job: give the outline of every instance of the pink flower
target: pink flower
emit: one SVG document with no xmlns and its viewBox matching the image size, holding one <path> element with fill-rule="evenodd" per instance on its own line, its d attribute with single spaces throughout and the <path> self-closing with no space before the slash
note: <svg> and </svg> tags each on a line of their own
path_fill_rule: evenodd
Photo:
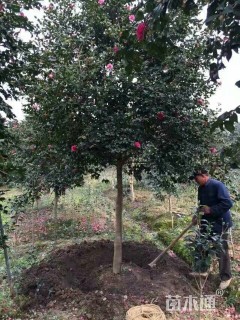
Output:
<svg viewBox="0 0 240 320">
<path fill-rule="evenodd" d="M 38 103 L 34 103 L 32 106 L 32 110 L 33 109 L 37 111 L 41 110 L 40 109 L 40 105 Z"/>
<path fill-rule="evenodd" d="M 20 16 L 22 17 L 26 17 L 25 16 L 24 12 L 20 12 Z"/>
<path fill-rule="evenodd" d="M 113 64 L 110 63 L 106 65 L 106 69 L 109 71 L 112 71 L 113 69 Z"/>
<path fill-rule="evenodd" d="M 141 143 L 139 141 L 135 141 L 137 142 L 134 142 L 134 146 L 137 148 L 141 148 Z"/>
<path fill-rule="evenodd" d="M 136 21 L 135 20 L 135 15 L 130 15 L 129 17 L 129 21 L 132 22 Z"/>
<path fill-rule="evenodd" d="M 197 104 L 200 105 L 202 105 L 203 107 L 204 103 L 204 100 L 202 98 L 198 98 L 197 100 Z"/>
<path fill-rule="evenodd" d="M 127 5 L 125 6 L 128 11 L 129 11 L 133 8 L 129 5 Z"/>
<path fill-rule="evenodd" d="M 164 111 L 163 113 L 162 111 L 157 113 L 157 118 L 161 121 L 163 121 L 165 117 Z"/>
<path fill-rule="evenodd" d="M 217 153 L 217 149 L 215 147 L 211 147 L 210 150 L 210 151 L 212 154 L 216 154 Z"/>
<path fill-rule="evenodd" d="M 119 50 L 120 49 L 116 46 L 114 46 L 113 50 L 116 54 Z"/>
<path fill-rule="evenodd" d="M 71 152 L 76 152 L 78 148 L 77 145 L 72 145 L 71 148 Z"/>
<path fill-rule="evenodd" d="M 138 24 L 136 32 L 137 40 L 139 41 L 143 41 L 145 36 L 145 31 L 146 33 L 147 26 L 145 22 L 140 22 L 142 23 Z"/>
<path fill-rule="evenodd" d="M 103 5 L 105 2 L 105 0 L 98 0 L 98 4 L 101 5 Z"/>
<path fill-rule="evenodd" d="M 19 127 L 18 124 L 18 122 L 16 120 L 13 124 L 13 128 L 16 129 Z"/>
<path fill-rule="evenodd" d="M 72 9 L 76 6 L 72 3 L 73 4 L 69 4 L 69 7 Z"/>
<path fill-rule="evenodd" d="M 48 76 L 50 80 L 51 79 L 54 79 L 55 75 L 53 72 L 50 72 Z"/>
<path fill-rule="evenodd" d="M 54 5 L 52 3 L 50 4 L 49 4 L 48 8 L 49 10 L 53 10 L 54 9 Z"/>
<path fill-rule="evenodd" d="M 4 12 L 4 5 L 2 4 L 0 4 L 0 12 Z"/>
<path fill-rule="evenodd" d="M 30 148 L 31 150 L 35 150 L 36 149 L 36 145 L 31 145 Z"/>
</svg>

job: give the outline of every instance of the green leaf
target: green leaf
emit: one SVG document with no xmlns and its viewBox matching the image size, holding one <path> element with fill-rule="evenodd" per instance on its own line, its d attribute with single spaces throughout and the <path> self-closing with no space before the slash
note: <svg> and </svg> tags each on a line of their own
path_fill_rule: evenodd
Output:
<svg viewBox="0 0 240 320">
<path fill-rule="evenodd" d="M 220 158 L 223 163 L 225 159 L 225 153 L 223 149 L 220 154 Z"/>
<path fill-rule="evenodd" d="M 239 88 L 240 88 L 240 80 L 236 82 L 235 85 Z"/>
<path fill-rule="evenodd" d="M 233 122 L 234 124 L 234 122 L 238 123 L 238 117 L 236 113 L 235 112 L 230 116 L 229 120 Z"/>
<path fill-rule="evenodd" d="M 230 112 L 225 112 L 217 118 L 219 119 L 217 120 L 224 121 L 229 118 L 230 114 Z"/>
<path fill-rule="evenodd" d="M 184 12 L 188 15 L 190 15 L 193 10 L 197 8 L 197 6 L 195 2 L 196 1 L 191 0 L 187 0 L 185 3 L 184 7 L 183 8 Z"/>
<path fill-rule="evenodd" d="M 127 74 L 127 75 L 131 75 L 132 71 L 133 71 L 133 67 L 132 64 L 127 64 L 125 68 L 125 70 Z"/>
<path fill-rule="evenodd" d="M 235 109 L 236 113 L 240 114 L 240 106 L 239 106 Z"/>
<path fill-rule="evenodd" d="M 238 48 L 239 50 L 239 45 L 237 44 L 232 44 L 232 47 L 231 45 L 232 50 L 234 50 L 237 54 L 239 52 Z"/>
<path fill-rule="evenodd" d="M 12 11 L 18 13 L 16 12 L 20 12 L 21 7 L 20 6 L 16 4 L 12 4 L 11 7 Z"/>
<path fill-rule="evenodd" d="M 232 52 L 231 48 L 228 48 L 226 53 L 226 57 L 228 61 L 230 60 L 232 56 Z"/>
<path fill-rule="evenodd" d="M 142 11 L 138 11 L 136 15 L 136 21 L 140 21 L 144 19 L 144 13 Z"/>
<path fill-rule="evenodd" d="M 160 3 L 153 11 L 153 17 L 156 18 L 157 18 L 162 15 L 165 15 L 167 10 L 168 3 L 166 2 L 162 3 Z"/>
<path fill-rule="evenodd" d="M 220 15 L 216 14 L 215 15 L 209 16 L 205 21 L 206 24 L 210 24 L 208 23 L 212 21 L 215 19 Z"/>
<path fill-rule="evenodd" d="M 206 24 L 210 24 L 208 23 L 214 19 L 209 20 L 212 16 L 216 14 L 216 10 L 218 6 L 218 2 L 219 2 L 218 0 L 214 0 L 214 2 L 213 0 L 209 6 L 208 5 L 207 14 L 207 18 L 208 22 L 206 22 Z"/>
<path fill-rule="evenodd" d="M 210 129 L 210 132 L 213 133 L 217 128 L 221 128 L 223 124 L 223 121 L 219 119 L 213 123 Z"/>
<path fill-rule="evenodd" d="M 227 131 L 232 132 L 230 133 L 234 132 L 235 128 L 234 127 L 234 122 L 229 120 L 230 121 L 225 121 L 224 123 L 224 127 L 225 127 Z"/>
<path fill-rule="evenodd" d="M 121 38 L 125 39 L 129 37 L 129 30 L 124 30 L 122 33 Z"/>
<path fill-rule="evenodd" d="M 223 11 L 224 14 L 228 14 L 233 12 L 233 7 L 230 5 L 229 5 L 225 7 Z"/>
<path fill-rule="evenodd" d="M 146 4 L 146 9 L 144 10 L 148 13 L 152 12 L 154 9 L 156 5 L 154 0 L 148 0 Z"/>
</svg>

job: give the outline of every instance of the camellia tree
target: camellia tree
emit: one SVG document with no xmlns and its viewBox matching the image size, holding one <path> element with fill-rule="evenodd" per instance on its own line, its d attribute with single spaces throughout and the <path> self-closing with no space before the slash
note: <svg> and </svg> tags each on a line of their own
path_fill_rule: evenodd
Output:
<svg viewBox="0 0 240 320">
<path fill-rule="evenodd" d="M 38 125 L 41 123 L 34 121 L 29 115 L 26 120 L 22 121 L 17 127 L 13 125 L 11 130 L 16 142 L 15 148 L 9 151 L 9 157 L 15 169 L 11 176 L 11 180 L 21 185 L 25 192 L 27 200 L 30 201 L 38 200 L 42 194 L 52 190 L 54 193 L 54 217 L 57 218 L 57 211 L 58 201 L 61 195 L 65 194 L 66 189 L 81 185 L 83 182 L 83 168 L 77 165 L 74 158 L 75 146 L 72 146 L 71 150 L 64 149 L 64 145 L 53 145 L 54 141 L 50 135 L 46 135 L 44 131 Z"/>
<path fill-rule="evenodd" d="M 33 57 L 28 68 L 32 65 L 39 66 L 38 75 L 27 79 L 25 86 L 29 102 L 24 109 L 31 117 L 31 121 L 38 122 L 38 128 L 51 136 L 58 151 L 61 145 L 66 150 L 72 149 L 76 163 L 81 162 L 85 172 L 97 176 L 100 170 L 109 165 L 114 165 L 117 169 L 116 232 L 114 247 L 113 272 L 118 274 L 121 270 L 122 254 L 122 216 L 123 198 L 122 175 L 124 166 L 133 163 L 139 175 L 143 170 L 157 173 L 150 175 L 152 179 L 157 176 L 159 181 L 167 172 L 170 176 L 175 174 L 186 175 L 189 169 L 208 149 L 210 117 L 206 102 L 214 88 L 205 81 L 204 72 L 209 62 L 203 58 L 201 42 L 202 38 L 199 24 L 180 13 L 174 16 L 169 28 L 172 40 L 167 49 L 167 54 L 153 57 L 140 46 L 134 51 L 128 43 L 135 35 L 135 21 L 137 17 L 131 13 L 130 9 L 125 1 L 115 1 L 94 0 L 82 2 L 63 0 L 53 3 L 47 9 L 38 32 L 38 41 L 39 52 Z M 135 68 L 123 59 L 125 52 L 139 68 Z M 155 52 L 161 50 L 161 44 L 153 43 L 150 49 Z M 144 28 L 138 31 L 139 39 L 144 35 Z M 144 63 L 138 64 L 139 55 Z"/>
</svg>

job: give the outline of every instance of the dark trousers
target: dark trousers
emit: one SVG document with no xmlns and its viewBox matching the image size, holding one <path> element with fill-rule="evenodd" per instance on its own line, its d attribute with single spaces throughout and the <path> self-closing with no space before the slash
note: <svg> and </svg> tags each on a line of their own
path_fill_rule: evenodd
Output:
<svg viewBox="0 0 240 320">
<path fill-rule="evenodd" d="M 222 235 L 223 243 L 223 251 L 218 255 L 219 267 L 219 274 L 222 281 L 228 280 L 232 277 L 231 270 L 231 266 L 229 252 L 228 238 L 229 234 L 227 232 Z"/>
<path fill-rule="evenodd" d="M 217 254 L 218 261 L 219 265 L 219 273 L 221 281 L 229 280 L 232 277 L 231 272 L 231 266 L 229 253 L 228 238 L 228 232 L 225 232 L 221 235 L 222 239 L 222 249 L 224 250 L 220 250 Z M 200 260 L 199 259 L 199 248 L 196 248 L 195 252 L 196 254 L 195 265 L 194 269 L 198 272 L 207 272 L 211 264 L 211 258 L 208 251 L 206 250 L 201 251 L 202 256 Z M 209 241 L 213 241 L 210 238 Z"/>
</svg>

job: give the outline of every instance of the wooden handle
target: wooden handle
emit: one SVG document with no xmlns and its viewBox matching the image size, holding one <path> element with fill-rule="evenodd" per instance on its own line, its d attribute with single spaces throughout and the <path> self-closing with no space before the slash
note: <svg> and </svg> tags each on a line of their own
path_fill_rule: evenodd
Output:
<svg viewBox="0 0 240 320">
<path fill-rule="evenodd" d="M 148 264 L 151 268 L 155 267 L 157 262 L 168 250 L 172 248 L 179 239 L 195 224 L 192 221 L 181 233 L 177 238 L 172 241 L 164 251 L 155 258 L 152 262 Z"/>
</svg>

